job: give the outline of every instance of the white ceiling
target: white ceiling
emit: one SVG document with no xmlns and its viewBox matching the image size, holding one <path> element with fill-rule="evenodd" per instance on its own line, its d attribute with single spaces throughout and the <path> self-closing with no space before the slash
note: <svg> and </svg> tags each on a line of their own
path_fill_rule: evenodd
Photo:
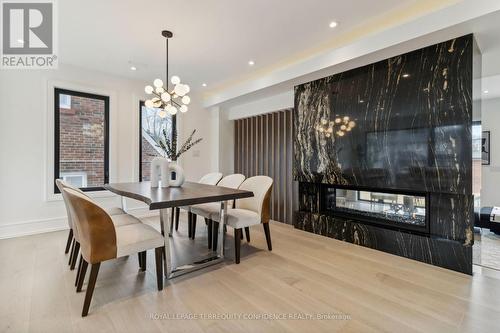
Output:
<svg viewBox="0 0 500 333">
<path fill-rule="evenodd" d="M 179 75 L 184 82 L 190 84 L 193 90 L 200 89 L 202 84 L 206 82 L 209 89 L 225 82 L 249 75 L 254 71 L 323 44 L 356 27 L 410 5 L 418 0 L 310 0 L 306 1 L 290 0 L 257 0 L 247 1 L 225 0 L 158 0 L 142 1 L 120 0 L 58 0 L 59 58 L 61 62 L 125 77 L 134 78 L 148 82 L 159 76 L 164 76 L 164 58 L 165 42 L 160 33 L 164 28 L 173 31 L 174 37 L 170 43 L 170 73 Z M 328 25 L 332 20 L 339 21 L 339 26 L 332 30 Z M 251 59 L 255 61 L 255 66 L 250 67 L 247 63 Z M 130 71 L 130 65 L 137 67 L 137 71 Z"/>
<path fill-rule="evenodd" d="M 368 64 L 466 34 L 474 33 L 481 49 L 482 57 L 482 91 L 488 91 L 487 95 L 479 90 L 474 91 L 474 98 L 495 98 L 500 97 L 500 40 L 496 37 L 500 35 L 500 1 L 480 0 L 464 0 L 454 4 L 394 25 L 375 33 L 365 35 L 357 40 L 336 47 L 326 48 L 308 58 L 299 59 L 294 63 L 271 71 L 253 79 L 240 81 L 205 98 L 205 106 L 222 105 L 229 107 L 247 103 L 291 90 L 295 85 L 314 80 Z M 481 84 L 476 86 L 481 88 Z"/>
</svg>

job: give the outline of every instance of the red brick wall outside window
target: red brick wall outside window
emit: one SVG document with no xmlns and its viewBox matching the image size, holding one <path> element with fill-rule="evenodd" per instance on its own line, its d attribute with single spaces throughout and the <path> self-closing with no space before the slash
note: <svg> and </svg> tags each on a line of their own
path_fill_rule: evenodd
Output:
<svg viewBox="0 0 500 333">
<path fill-rule="evenodd" d="M 65 175 L 78 174 L 85 175 L 87 182 L 86 187 L 98 187 L 104 185 L 105 159 L 105 102 L 102 100 L 84 97 L 75 96 L 71 96 L 71 109 L 59 108 L 59 170 L 60 178 Z"/>
</svg>

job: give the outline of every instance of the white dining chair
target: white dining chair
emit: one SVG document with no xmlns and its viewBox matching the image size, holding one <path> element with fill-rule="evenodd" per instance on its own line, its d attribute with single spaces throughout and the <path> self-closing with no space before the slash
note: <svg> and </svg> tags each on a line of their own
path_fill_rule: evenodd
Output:
<svg viewBox="0 0 500 333">
<path fill-rule="evenodd" d="M 88 265 L 92 265 L 82 312 L 82 317 L 87 316 L 101 262 L 130 255 L 136 253 L 144 253 L 148 250 L 155 249 L 157 284 L 158 290 L 163 290 L 163 264 L 162 260 L 164 247 L 164 237 L 151 226 L 141 223 L 137 223 L 119 226 L 115 226 L 110 215 L 86 196 L 70 188 L 64 188 L 63 192 L 66 198 L 80 241 L 82 258 L 82 270 L 77 287 L 77 291 L 81 290 Z M 142 270 L 146 270 L 146 264 L 144 260 Z"/>
<path fill-rule="evenodd" d="M 209 173 L 205 175 L 199 179 L 198 183 L 210 185 L 215 185 L 222 179 L 223 175 L 222 173 L 218 172 L 212 172 L 214 173 Z"/>
<path fill-rule="evenodd" d="M 179 207 L 176 207 L 175 212 L 175 230 L 178 230 L 180 210 L 182 209 L 188 211 L 188 237 L 194 239 L 194 235 L 192 235 L 193 225 L 192 219 L 193 221 L 192 215 L 190 212 L 190 206 L 183 206 Z M 221 179 L 223 175 L 219 172 L 212 172 L 214 173 L 209 173 L 205 175 L 199 179 L 198 183 L 210 185 L 216 185 Z M 174 215 L 172 212 L 172 219 L 171 223 L 174 223 Z M 172 225 L 171 228 L 172 231 Z"/>
<path fill-rule="evenodd" d="M 235 253 L 235 261 L 238 265 L 240 261 L 240 250 L 242 233 L 242 229 L 255 225 L 262 224 L 264 229 L 268 250 L 272 252 L 272 244 L 269 226 L 270 214 L 270 201 L 273 182 L 272 178 L 265 176 L 255 176 L 246 179 L 238 189 L 250 191 L 254 193 L 253 197 L 236 200 L 236 207 L 227 211 L 226 224 L 234 229 Z M 211 214 L 210 217 L 214 224 L 214 233 L 218 230 L 218 226 L 220 221 L 220 213 L 218 211 Z"/>
<path fill-rule="evenodd" d="M 192 238 L 196 237 L 195 236 L 196 228 L 196 219 L 198 215 L 199 215 L 205 218 L 207 222 L 208 232 L 208 249 L 212 248 L 212 242 L 218 242 L 212 238 L 217 238 L 216 234 L 212 236 L 213 226 L 212 220 L 210 218 L 211 214 L 219 212 L 220 206 L 220 202 L 213 202 L 211 203 L 207 203 L 195 205 L 190 206 L 190 212 L 192 215 Z M 246 177 L 241 174 L 232 174 L 222 178 L 217 184 L 217 186 L 225 187 L 235 189 L 239 188 L 241 184 L 242 184 Z M 233 201 L 228 203 L 228 208 L 232 208 L 234 203 Z M 249 233 L 248 238 L 249 240 Z"/>
</svg>

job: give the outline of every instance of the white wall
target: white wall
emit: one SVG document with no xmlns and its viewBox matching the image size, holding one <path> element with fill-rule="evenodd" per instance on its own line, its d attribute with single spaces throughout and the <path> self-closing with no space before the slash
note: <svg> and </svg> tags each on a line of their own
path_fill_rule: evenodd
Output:
<svg viewBox="0 0 500 333">
<path fill-rule="evenodd" d="M 182 144 L 187 137 L 196 129 L 195 138 L 202 138 L 202 141 L 182 156 L 180 162 L 186 174 L 186 179 L 192 181 L 196 181 L 208 172 L 214 172 L 218 170 L 213 164 L 214 157 L 211 151 L 211 146 L 213 143 L 214 138 L 212 134 L 214 130 L 212 124 L 212 116 L 209 110 L 205 109 L 201 106 L 201 97 L 193 95 L 191 97 L 192 102 L 189 106 L 189 111 L 184 114 L 178 114 L 179 126 L 182 130 L 182 138 L 178 144 Z"/>
<path fill-rule="evenodd" d="M 483 131 L 490 131 L 491 144 L 490 163 L 488 166 L 484 165 L 482 166 L 481 185 L 481 206 L 500 206 L 500 124 L 500 98 L 482 100 L 481 118 Z"/>
<path fill-rule="evenodd" d="M 110 95 L 110 182 L 135 181 L 138 177 L 138 134 L 138 107 L 139 99 L 144 98 L 143 90 L 145 82 L 116 77 L 71 66 L 61 65 L 58 70 L 0 70 L 0 238 L 61 229 L 66 227 L 66 213 L 60 196 L 54 196 L 50 191 L 53 172 L 53 86 L 101 94 Z M 192 128 L 197 128 L 205 141 L 194 149 L 200 150 L 200 157 L 193 156 L 193 151 L 189 151 L 181 163 L 185 167 L 188 179 L 196 179 L 210 169 L 210 156 L 206 148 L 210 141 L 210 129 L 205 120 L 207 113 L 194 102 L 188 113 L 179 116 L 180 120 L 181 137 Z M 99 192 L 96 199 L 102 205 L 107 207 L 119 204 L 119 198 L 107 192 Z M 130 208 L 139 208 L 145 206 L 137 202 L 129 202 Z M 197 97 L 192 95 L 192 100 L 196 101 Z"/>
<path fill-rule="evenodd" d="M 218 122 L 219 134 L 219 139 L 220 139 L 218 147 L 219 156 L 219 169 L 223 174 L 227 174 L 234 173 L 234 121 L 229 119 L 229 110 L 221 108 L 219 112 Z"/>
<path fill-rule="evenodd" d="M 240 119 L 261 114 L 265 114 L 268 113 L 293 107 L 294 105 L 294 93 L 293 89 L 287 89 L 286 91 L 279 93 L 263 98 L 254 100 L 250 102 L 243 103 L 238 105 L 234 105 L 228 108 L 228 119 L 233 120 Z"/>
<path fill-rule="evenodd" d="M 211 169 L 214 171 L 219 171 L 225 175 L 234 173 L 234 121 L 228 119 L 229 111 L 230 110 L 216 106 L 209 109 L 209 111 L 211 122 L 211 133 L 212 133 L 210 149 L 212 157 L 212 162 Z"/>
</svg>

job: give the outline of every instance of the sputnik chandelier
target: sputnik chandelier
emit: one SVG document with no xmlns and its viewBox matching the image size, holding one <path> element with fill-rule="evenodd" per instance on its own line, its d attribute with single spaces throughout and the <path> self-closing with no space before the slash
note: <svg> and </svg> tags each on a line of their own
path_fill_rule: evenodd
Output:
<svg viewBox="0 0 500 333">
<path fill-rule="evenodd" d="M 323 118 L 320 119 L 320 124 L 316 125 L 316 130 L 328 138 L 335 134 L 340 137 L 344 136 L 346 133 L 351 131 L 356 125 L 355 121 L 351 120 L 348 116 L 342 117 L 336 117 L 332 122 L 327 119 Z"/>
<path fill-rule="evenodd" d="M 149 85 L 145 87 L 146 94 L 153 95 L 151 98 L 145 101 L 145 106 L 149 108 L 157 108 L 161 109 L 158 113 L 159 117 L 164 118 L 167 114 L 175 115 L 179 111 L 183 113 L 189 111 L 187 106 L 190 102 L 190 97 L 186 95 L 190 92 L 190 87 L 186 84 L 182 84 L 180 78 L 177 76 L 172 76 L 170 81 L 173 85 L 173 89 L 170 89 L 168 80 L 169 78 L 169 57 L 168 40 L 173 37 L 173 32 L 165 30 L 162 31 L 162 35 L 166 40 L 166 80 L 165 84 L 160 78 L 154 79 L 153 86 Z"/>
</svg>

